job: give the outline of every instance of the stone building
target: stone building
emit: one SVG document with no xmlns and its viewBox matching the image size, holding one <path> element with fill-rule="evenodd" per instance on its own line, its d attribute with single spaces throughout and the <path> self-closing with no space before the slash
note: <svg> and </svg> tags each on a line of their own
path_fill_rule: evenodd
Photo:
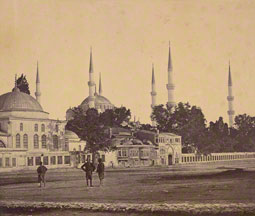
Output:
<svg viewBox="0 0 255 216">
<path fill-rule="evenodd" d="M 143 142 L 145 142 L 150 141 L 153 145 L 157 146 L 158 151 L 157 152 L 157 160 L 155 163 L 159 165 L 170 165 L 178 163 L 181 163 L 182 146 L 181 143 L 181 136 L 171 133 L 162 133 L 143 130 L 141 130 L 136 133 L 136 137 L 142 141 Z"/>
<path fill-rule="evenodd" d="M 40 103 L 41 92 L 40 91 L 40 83 L 38 66 L 37 65 L 36 86 L 36 91 L 35 93 L 36 99 L 29 95 L 20 91 L 15 80 L 15 86 L 12 91 L 0 96 L 0 171 L 6 171 L 14 169 L 32 169 L 36 166 L 38 166 L 41 160 L 42 162 L 49 167 L 61 167 L 70 166 L 69 144 L 67 139 L 65 139 L 65 127 L 66 121 L 55 120 L 49 118 L 49 113 L 44 111 Z"/>
</svg>

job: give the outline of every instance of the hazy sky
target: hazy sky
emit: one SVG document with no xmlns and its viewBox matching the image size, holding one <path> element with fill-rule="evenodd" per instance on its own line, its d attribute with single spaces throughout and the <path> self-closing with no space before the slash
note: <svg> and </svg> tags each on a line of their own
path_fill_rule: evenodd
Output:
<svg viewBox="0 0 255 216">
<path fill-rule="evenodd" d="M 102 76 L 103 95 L 107 97 L 115 106 L 125 106 L 143 122 L 150 122 L 151 105 L 151 66 L 154 62 L 158 105 L 167 103 L 167 77 L 168 44 L 171 40 L 171 46 L 176 102 L 186 102 L 201 107 L 208 121 L 215 120 L 222 115 L 227 122 L 227 92 L 228 62 L 231 61 L 235 113 L 240 114 L 246 113 L 255 116 L 255 72 L 255 1 L 237 0 L 132 0 L 125 1 L 111 0 L 36 0 L 22 1 L 0 0 L 0 94 L 8 92 L 13 88 L 15 74 L 24 73 L 27 77 L 33 97 L 35 89 L 36 63 L 38 59 L 39 63 L 42 96 L 41 101 L 44 110 L 50 113 L 51 118 L 64 119 L 67 108 L 79 105 L 88 95 L 88 81 L 89 57 L 90 45 L 93 49 L 93 59 L 95 76 L 97 83 L 100 71 Z"/>
</svg>

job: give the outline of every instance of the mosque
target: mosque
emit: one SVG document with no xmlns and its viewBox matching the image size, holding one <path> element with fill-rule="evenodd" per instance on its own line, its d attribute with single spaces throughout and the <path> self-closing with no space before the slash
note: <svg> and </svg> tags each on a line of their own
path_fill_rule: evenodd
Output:
<svg viewBox="0 0 255 216">
<path fill-rule="evenodd" d="M 0 171 L 7 170 L 34 169 L 42 161 L 49 168 L 77 166 L 77 163 L 85 162 L 85 158 L 91 155 L 77 154 L 77 152 L 82 152 L 86 144 L 85 142 L 80 140 L 78 136 L 74 133 L 65 129 L 66 122 L 74 116 L 71 108 L 66 111 L 66 120 L 57 120 L 49 118 L 49 113 L 44 110 L 40 103 L 41 98 L 39 70 L 37 63 L 35 98 L 25 93 L 21 92 L 17 86 L 16 77 L 14 87 L 11 92 L 0 95 Z M 127 165 L 133 164 L 140 165 L 160 164 L 169 165 L 182 162 L 181 141 L 181 137 L 171 133 L 165 133 L 142 131 L 137 135 L 140 140 L 131 138 L 124 132 L 118 131 L 115 135 L 121 140 L 116 145 L 118 148 L 116 152 L 99 152 L 106 165 L 118 165 L 122 164 Z M 92 54 L 92 50 L 90 51 L 89 80 L 88 84 L 89 90 L 89 96 L 83 100 L 79 106 L 85 111 L 90 108 L 96 108 L 99 112 L 103 112 L 108 109 L 114 109 L 114 105 L 107 98 L 102 95 L 102 91 L 101 74 L 99 81 L 99 91 L 97 94 L 94 76 Z M 168 68 L 168 82 L 166 86 L 168 93 L 168 98 L 167 105 L 171 108 L 175 107 L 174 93 L 173 72 L 170 45 L 169 45 Z M 228 112 L 229 118 L 229 124 L 232 128 L 234 113 L 233 106 L 232 83 L 230 67 L 229 65 L 228 96 L 229 108 Z M 152 65 L 151 108 L 156 107 L 156 84 L 155 79 L 154 68 Z M 156 126 L 156 122 L 152 122 L 152 126 Z"/>
</svg>

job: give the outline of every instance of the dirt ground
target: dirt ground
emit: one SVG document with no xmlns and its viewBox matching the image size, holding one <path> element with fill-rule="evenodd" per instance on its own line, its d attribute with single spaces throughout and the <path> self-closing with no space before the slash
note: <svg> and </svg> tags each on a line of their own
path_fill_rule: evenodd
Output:
<svg viewBox="0 0 255 216">
<path fill-rule="evenodd" d="M 85 183 L 84 173 L 79 169 L 57 170 L 49 170 L 47 173 L 47 183 L 45 188 L 39 188 L 37 184 L 37 177 L 35 171 L 10 173 L 0 173 L 0 200 L 40 201 L 55 202 L 75 202 L 108 203 L 179 203 L 187 202 L 202 203 L 255 203 L 255 190 L 254 186 L 255 172 L 255 160 L 248 160 L 246 161 L 240 161 L 213 163 L 194 165 L 179 165 L 168 168 L 153 167 L 149 168 L 125 169 L 112 169 L 106 170 L 104 186 L 99 187 L 99 181 L 95 172 L 94 177 L 94 187 L 87 187 Z"/>
</svg>

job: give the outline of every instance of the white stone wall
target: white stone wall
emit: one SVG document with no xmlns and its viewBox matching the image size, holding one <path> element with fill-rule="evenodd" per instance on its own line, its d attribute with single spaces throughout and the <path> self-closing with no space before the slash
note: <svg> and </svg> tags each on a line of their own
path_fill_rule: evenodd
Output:
<svg viewBox="0 0 255 216">
<path fill-rule="evenodd" d="M 199 163 L 210 162 L 223 161 L 238 160 L 251 159 L 255 159 L 255 152 L 236 152 L 232 153 L 214 153 L 207 155 L 189 154 L 182 154 L 182 159 L 181 163 L 187 164 L 192 163 Z"/>
<path fill-rule="evenodd" d="M 19 134 L 20 136 L 20 143 L 21 147 L 17 149 L 23 149 L 24 149 L 23 137 L 25 133 L 26 134 L 28 135 L 28 151 L 42 151 L 44 152 L 50 150 L 47 148 L 42 148 L 42 135 L 46 135 L 47 139 L 47 143 L 52 142 L 52 135 L 56 135 L 60 138 L 59 142 L 61 142 L 61 138 L 64 139 L 64 132 L 65 122 L 55 121 L 57 120 L 39 119 L 12 119 L 14 120 L 10 120 L 9 126 L 10 130 L 7 132 L 12 135 L 11 136 L 8 140 L 7 146 L 10 148 L 16 149 L 16 135 Z M 37 149 L 34 148 L 34 135 L 37 134 L 39 138 L 39 148 Z M 21 132 L 20 127 L 20 123 L 24 124 L 23 125 L 23 129 Z M 39 125 L 38 126 L 38 131 L 35 131 L 35 124 Z M 57 123 L 58 127 L 58 132 L 57 132 L 55 127 Z M 42 129 L 42 125 L 44 125 L 45 129 L 43 133 Z"/>
</svg>

